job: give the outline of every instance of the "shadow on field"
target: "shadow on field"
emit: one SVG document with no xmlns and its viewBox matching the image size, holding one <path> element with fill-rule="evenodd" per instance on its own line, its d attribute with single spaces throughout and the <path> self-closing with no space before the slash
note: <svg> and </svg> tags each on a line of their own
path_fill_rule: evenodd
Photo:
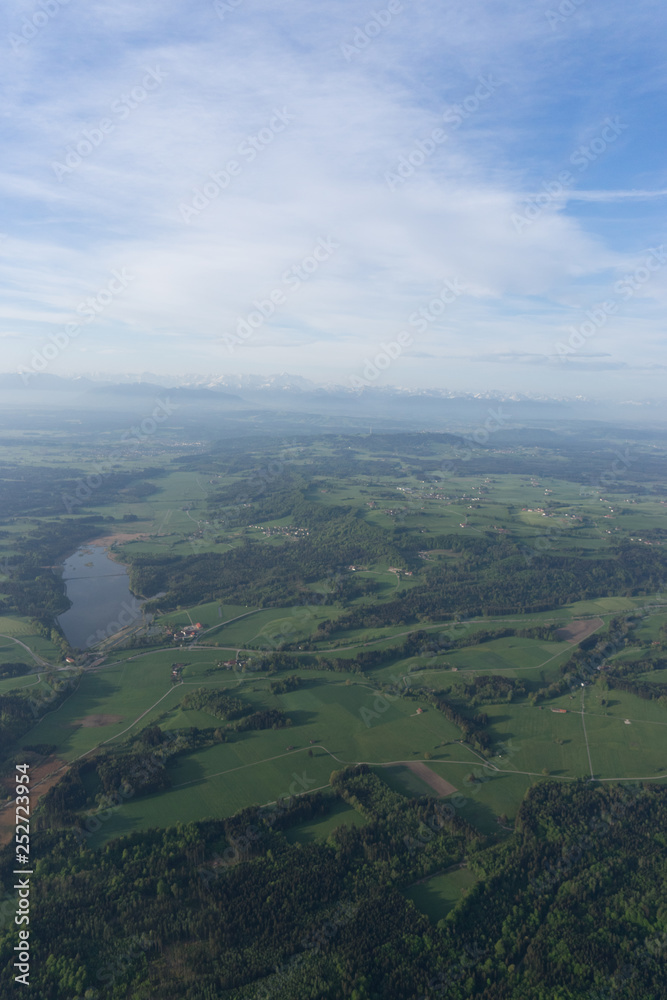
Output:
<svg viewBox="0 0 667 1000">
<path fill-rule="evenodd" d="M 301 676 L 301 682 L 299 686 L 298 690 L 305 690 L 311 688 L 320 687 L 324 680 L 325 684 L 327 682 L 322 678 L 305 678 Z"/>
<path fill-rule="evenodd" d="M 177 756 L 174 761 L 169 761 L 166 768 L 168 777 L 171 782 L 171 789 L 176 789 L 186 784 L 194 784 L 206 779 L 207 775 L 206 771 L 196 758 L 196 751 Z"/>
<path fill-rule="evenodd" d="M 315 722 L 318 717 L 317 713 L 304 710 L 289 710 L 287 713 L 292 720 L 292 728 L 299 726 L 304 726 Z"/>
<path fill-rule="evenodd" d="M 463 790 L 461 794 L 465 796 L 465 801 L 460 808 L 456 808 L 456 814 L 484 834 L 489 835 L 497 834 L 500 829 L 497 816 L 488 806 L 469 796 L 468 797 Z"/>
</svg>

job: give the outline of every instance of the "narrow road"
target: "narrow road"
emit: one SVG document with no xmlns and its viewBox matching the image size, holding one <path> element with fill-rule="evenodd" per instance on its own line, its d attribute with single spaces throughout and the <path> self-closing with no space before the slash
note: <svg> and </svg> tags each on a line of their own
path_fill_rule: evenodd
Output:
<svg viewBox="0 0 667 1000">
<path fill-rule="evenodd" d="M 581 712 L 582 724 L 586 747 L 591 777 L 594 777 L 590 752 L 589 742 L 588 740 L 585 721 L 584 701 L 585 695 L 585 688 L 582 687 L 581 692 Z"/>
<path fill-rule="evenodd" d="M 143 718 L 171 693 L 171 691 L 180 685 L 172 685 L 167 692 L 163 695 L 152 705 L 142 713 L 125 729 L 121 732 L 101 742 L 70 761 L 64 762 L 61 767 L 56 770 L 51 772 L 41 780 L 31 785 L 31 791 L 38 787 L 45 782 L 51 780 L 55 774 L 59 774 L 69 768 L 71 764 L 89 755 L 99 748 L 123 735 L 131 729 Z M 13 805 L 11 801 L 0 807 L 0 811 Z M 68 699 L 65 700 L 58 708 L 62 707 Z"/>
<path fill-rule="evenodd" d="M 169 690 L 163 695 L 152 705 L 140 715 L 125 729 L 104 741 L 98 744 L 92 749 L 81 755 L 81 757 L 85 756 L 90 753 L 95 749 L 106 744 L 123 735 L 131 729 L 143 718 L 159 704 L 174 690 L 182 684 L 182 682 L 170 686 Z M 74 759 L 77 761 L 80 757 Z"/>
<path fill-rule="evenodd" d="M 57 669 L 50 663 L 33 652 L 25 643 L 13 636 L 2 634 L 0 634 L 0 638 L 5 638 L 15 642 L 28 652 L 30 656 L 34 659 L 37 664 L 43 667 L 52 667 L 53 669 Z"/>
</svg>

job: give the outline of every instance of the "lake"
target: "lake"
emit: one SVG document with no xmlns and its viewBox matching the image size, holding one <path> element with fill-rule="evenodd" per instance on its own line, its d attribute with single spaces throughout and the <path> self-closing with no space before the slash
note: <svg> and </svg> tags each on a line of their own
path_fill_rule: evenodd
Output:
<svg viewBox="0 0 667 1000">
<path fill-rule="evenodd" d="M 66 595 L 73 605 L 56 619 L 70 644 L 74 647 L 85 649 L 116 633 L 122 628 L 140 619 L 142 602 L 131 593 L 129 586 L 129 574 L 127 568 L 110 558 L 106 547 L 99 545 L 84 545 L 65 561 L 62 574 L 66 589 Z"/>
</svg>

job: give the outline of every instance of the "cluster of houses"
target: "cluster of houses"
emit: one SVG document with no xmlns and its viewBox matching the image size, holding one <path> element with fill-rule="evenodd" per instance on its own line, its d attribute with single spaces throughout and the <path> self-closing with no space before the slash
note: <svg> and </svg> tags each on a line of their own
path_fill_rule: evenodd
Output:
<svg viewBox="0 0 667 1000">
<path fill-rule="evenodd" d="M 252 524 L 247 527 L 261 530 L 265 537 L 279 536 L 300 538 L 309 536 L 309 530 L 304 527 L 298 527 L 291 525 L 275 526 L 258 525 Z"/>
<path fill-rule="evenodd" d="M 177 642 L 191 641 L 197 638 L 199 634 L 203 631 L 204 627 L 201 623 L 195 623 L 197 624 L 184 626 L 181 628 L 170 626 L 167 627 L 167 634 L 171 635 L 172 641 Z"/>
</svg>

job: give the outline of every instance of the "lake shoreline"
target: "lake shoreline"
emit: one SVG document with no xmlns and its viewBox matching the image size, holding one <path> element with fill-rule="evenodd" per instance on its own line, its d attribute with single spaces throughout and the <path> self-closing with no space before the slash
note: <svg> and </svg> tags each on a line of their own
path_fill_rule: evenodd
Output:
<svg viewBox="0 0 667 1000">
<path fill-rule="evenodd" d="M 126 542 L 144 540 L 148 539 L 150 535 L 146 533 L 136 533 L 118 532 L 113 534 L 103 535 L 98 537 L 83 544 L 99 547 L 104 547 L 109 549 L 113 544 L 118 543 L 122 544 Z"/>
<path fill-rule="evenodd" d="M 128 566 L 122 562 L 117 553 L 113 553 L 105 542 L 115 536 L 108 536 L 81 544 L 60 566 L 60 573 L 70 607 L 56 618 L 57 623 L 70 644 L 75 648 L 88 649 L 126 627 L 140 614 L 137 610 L 145 600 L 141 595 L 135 595 L 130 588 L 130 576 Z"/>
</svg>

